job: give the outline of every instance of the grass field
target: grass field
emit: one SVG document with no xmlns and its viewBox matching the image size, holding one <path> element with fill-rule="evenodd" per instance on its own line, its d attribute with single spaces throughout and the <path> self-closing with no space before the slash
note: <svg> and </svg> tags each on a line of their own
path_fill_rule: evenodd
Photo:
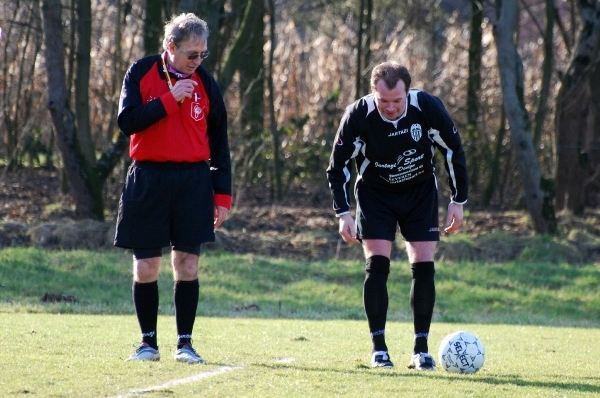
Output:
<svg viewBox="0 0 600 398">
<path fill-rule="evenodd" d="M 192 366 L 173 361 L 175 337 L 171 275 L 166 261 L 160 281 L 161 312 L 158 329 L 162 361 L 155 363 L 125 363 L 140 338 L 131 302 L 130 256 L 119 251 L 95 252 L 47 252 L 35 249 L 5 249 L 0 251 L 0 380 L 0 397 L 171 397 L 204 396 L 235 397 L 429 396 L 441 397 L 600 397 L 600 266 L 535 263 L 436 263 L 438 294 L 429 350 L 433 353 L 446 333 L 465 329 L 478 335 L 485 345 L 487 357 L 483 370 L 473 375 L 460 375 L 443 372 L 416 372 L 405 368 L 412 349 L 412 329 L 408 299 L 410 276 L 407 264 L 393 262 L 390 278 L 390 318 L 386 330 L 390 354 L 397 366 L 393 369 L 369 369 L 370 340 L 361 305 L 362 261 L 302 263 L 284 260 L 210 252 L 202 257 L 201 301 L 194 333 L 195 346 L 209 364 Z M 75 297 L 76 303 L 40 303 L 45 293 Z"/>
<path fill-rule="evenodd" d="M 483 370 L 473 375 L 448 374 L 440 370 L 433 372 L 415 372 L 406 368 L 412 341 L 411 324 L 394 322 L 387 325 L 390 354 L 397 364 L 393 370 L 373 370 L 368 367 L 369 344 L 364 322 L 348 320 L 299 320 L 198 317 L 195 334 L 197 347 L 209 364 L 192 366 L 173 361 L 174 320 L 172 316 L 160 316 L 159 324 L 162 359 L 157 363 L 132 363 L 123 361 L 134 349 L 132 332 L 138 327 L 133 316 L 114 316 L 37 314 L 1 314 L 2 327 L 0 337 L 5 344 L 1 354 L 0 396 L 72 397 L 133 396 L 141 390 L 150 389 L 144 396 L 157 397 L 208 396 L 233 397 L 297 397 L 368 396 L 377 393 L 389 396 L 480 397 L 592 397 L 600 395 L 599 375 L 600 369 L 600 329 L 582 328 L 435 323 L 430 341 L 437 344 L 446 334 L 461 328 L 477 333 L 486 346 L 487 358 Z M 188 382 L 199 374 L 223 371 L 223 373 Z M 225 367 L 238 368 L 224 372 Z"/>
</svg>

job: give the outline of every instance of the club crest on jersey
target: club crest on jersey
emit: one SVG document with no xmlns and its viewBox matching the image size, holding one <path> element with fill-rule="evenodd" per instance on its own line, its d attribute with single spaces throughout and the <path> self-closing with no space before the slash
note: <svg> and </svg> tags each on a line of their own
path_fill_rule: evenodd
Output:
<svg viewBox="0 0 600 398">
<path fill-rule="evenodd" d="M 335 142 L 336 145 L 341 145 L 339 146 L 343 145 L 343 142 L 340 135 L 338 135 Z"/>
<path fill-rule="evenodd" d="M 194 120 L 199 121 L 203 119 L 204 117 L 204 113 L 202 108 L 198 102 L 193 102 L 191 108 L 191 116 Z"/>
<path fill-rule="evenodd" d="M 417 142 L 421 139 L 422 135 L 422 133 L 421 126 L 418 124 L 413 124 L 410 129 L 413 140 Z"/>
</svg>

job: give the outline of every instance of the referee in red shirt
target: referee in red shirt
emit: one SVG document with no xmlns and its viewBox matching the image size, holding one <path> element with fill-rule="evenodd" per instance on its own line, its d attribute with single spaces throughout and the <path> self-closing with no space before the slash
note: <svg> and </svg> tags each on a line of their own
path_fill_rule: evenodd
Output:
<svg viewBox="0 0 600 398">
<path fill-rule="evenodd" d="M 214 230 L 224 221 L 231 206 L 231 163 L 227 132 L 227 115 L 222 95 L 214 78 L 200 63 L 210 54 L 207 48 L 208 28 L 206 22 L 189 12 L 174 17 L 164 26 L 163 53 L 142 58 L 131 65 L 124 79 L 120 100 L 118 123 L 120 130 L 131 139 L 129 153 L 133 161 L 128 173 L 121 196 L 114 245 L 133 250 L 133 301 L 142 336 L 141 346 L 127 360 L 155 361 L 160 359 L 157 337 L 157 319 L 159 302 L 158 283 L 163 247 L 170 246 L 174 280 L 174 305 L 178 338 L 175 360 L 188 363 L 204 363 L 204 359 L 192 348 L 192 334 L 199 297 L 198 266 L 201 243 L 215 241 Z"/>
</svg>

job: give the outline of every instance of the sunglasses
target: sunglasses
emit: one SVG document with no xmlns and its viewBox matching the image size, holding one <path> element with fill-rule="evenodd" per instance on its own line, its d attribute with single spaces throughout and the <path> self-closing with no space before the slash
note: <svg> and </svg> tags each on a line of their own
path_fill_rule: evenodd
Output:
<svg viewBox="0 0 600 398">
<path fill-rule="evenodd" d="M 188 54 L 184 53 L 188 60 L 195 60 L 200 57 L 203 60 L 207 58 L 210 54 L 210 51 L 207 50 L 199 53 Z M 177 47 L 177 49 L 183 52 L 180 48 L 181 47 Z"/>
</svg>

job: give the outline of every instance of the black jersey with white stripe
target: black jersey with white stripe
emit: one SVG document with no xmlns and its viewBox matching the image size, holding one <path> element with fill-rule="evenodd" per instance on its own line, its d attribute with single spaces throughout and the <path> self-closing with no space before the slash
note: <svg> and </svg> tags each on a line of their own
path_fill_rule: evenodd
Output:
<svg viewBox="0 0 600 398">
<path fill-rule="evenodd" d="M 448 175 L 452 201 L 461 204 L 467 202 L 468 186 L 466 160 L 459 133 L 440 99 L 424 91 L 410 89 L 407 98 L 407 105 L 404 112 L 398 120 L 390 121 L 383 117 L 377 109 L 373 93 L 361 98 L 347 107 L 336 135 L 327 172 L 327 176 L 334 201 L 333 206 L 337 215 L 348 213 L 350 209 L 350 190 L 348 186 L 351 178 L 351 159 L 355 159 L 358 178 L 373 189 L 391 192 L 402 192 L 429 179 L 435 171 L 434 162 L 435 147 L 441 152 Z"/>
</svg>

